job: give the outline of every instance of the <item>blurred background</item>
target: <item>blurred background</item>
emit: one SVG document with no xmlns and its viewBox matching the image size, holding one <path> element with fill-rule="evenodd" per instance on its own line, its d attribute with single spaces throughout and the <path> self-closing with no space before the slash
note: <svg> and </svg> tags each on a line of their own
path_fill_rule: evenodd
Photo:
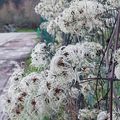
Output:
<svg viewBox="0 0 120 120">
<path fill-rule="evenodd" d="M 40 1 L 38 0 L 0 0 L 0 32 L 20 32 L 29 31 L 27 32 L 33 31 L 37 28 L 40 23 L 40 16 L 35 13 L 34 9 L 35 5 Z"/>
</svg>

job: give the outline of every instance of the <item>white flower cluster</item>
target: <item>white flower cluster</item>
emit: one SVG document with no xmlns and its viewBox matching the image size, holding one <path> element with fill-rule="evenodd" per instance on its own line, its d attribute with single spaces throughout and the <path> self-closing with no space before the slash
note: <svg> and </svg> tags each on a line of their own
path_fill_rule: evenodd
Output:
<svg viewBox="0 0 120 120">
<path fill-rule="evenodd" d="M 66 33 L 78 34 L 79 35 L 83 32 L 86 28 L 88 32 L 90 30 L 94 27 L 103 27 L 103 23 L 100 19 L 101 15 L 106 11 L 105 6 L 104 6 L 101 4 L 95 1 L 82 1 L 76 0 L 72 2 L 69 8 L 66 8 L 61 15 L 60 15 L 55 19 L 55 23 L 59 26 L 62 31 Z"/>
<path fill-rule="evenodd" d="M 69 6 L 69 4 L 68 0 L 41 0 L 37 6 L 35 7 L 35 11 L 37 14 L 41 14 L 40 15 L 48 20 L 52 20 L 60 14 L 65 8 Z"/>
<path fill-rule="evenodd" d="M 120 1 L 118 0 L 107 0 L 108 4 L 112 5 L 114 7 L 118 7 L 119 9 L 120 5 Z"/>
<path fill-rule="evenodd" d="M 52 59 L 50 65 L 50 69 L 48 70 L 43 71 L 40 73 L 36 73 L 34 72 L 24 77 L 23 76 L 24 72 L 23 69 L 16 69 L 16 70 L 13 74 L 10 79 L 10 86 L 7 93 L 1 98 L 3 98 L 1 103 L 2 103 L 4 107 L 3 109 L 5 113 L 8 113 L 9 117 L 13 120 L 21 120 L 26 119 L 33 120 L 31 119 L 38 120 L 42 119 L 45 115 L 46 115 L 50 116 L 51 112 L 57 113 L 59 110 L 61 105 L 64 106 L 68 103 L 67 102 L 68 95 L 73 98 L 77 98 L 81 90 L 84 93 L 86 88 L 85 87 L 81 88 L 82 90 L 79 89 L 75 87 L 71 87 L 73 80 L 77 81 L 78 78 L 76 77 L 78 70 L 74 68 L 77 67 L 78 64 L 82 64 L 83 59 L 88 59 L 89 55 L 90 54 L 94 52 L 96 54 L 98 50 L 99 50 L 103 49 L 101 45 L 93 42 L 87 42 L 79 44 L 64 46 L 60 48 Z M 41 44 L 41 45 L 38 44 L 36 48 L 41 54 L 41 50 L 42 50 L 42 54 L 46 52 L 45 48 L 44 50 L 45 44 Z M 89 59 L 94 59 L 90 57 Z M 87 58 L 86 54 L 88 54 Z"/>
<path fill-rule="evenodd" d="M 114 56 L 114 60 L 118 62 L 116 63 L 120 63 L 120 49 L 119 49 L 115 51 Z"/>
<path fill-rule="evenodd" d="M 97 117 L 97 120 L 110 120 L 110 113 L 107 113 L 107 111 L 103 111 L 99 112 L 99 113 Z M 118 120 L 119 118 L 119 109 L 116 113 L 116 111 L 113 111 L 113 114 L 112 119 L 114 120 Z"/>
<path fill-rule="evenodd" d="M 120 4 L 119 0 L 111 0 L 103 1 L 107 3 L 108 4 L 102 5 L 100 1 L 96 0 L 41 0 L 39 4 L 35 7 L 35 12 L 39 14 L 43 17 L 47 19 L 48 21 L 47 27 L 47 31 L 51 34 L 55 33 L 55 29 L 60 30 L 65 33 L 69 33 L 73 34 L 82 35 L 82 36 L 88 33 L 94 28 L 104 28 L 106 23 L 107 26 L 111 26 L 111 24 L 113 24 L 114 20 L 114 19 L 111 15 L 112 19 L 112 23 L 111 22 L 111 18 L 103 18 L 103 16 L 107 16 L 105 14 L 105 12 L 110 10 L 114 8 L 114 7 L 118 7 Z"/>
<path fill-rule="evenodd" d="M 47 27 L 47 32 L 50 34 L 54 35 L 57 30 L 58 33 L 58 28 L 54 21 L 52 21 L 54 20 L 50 21 Z"/>
<path fill-rule="evenodd" d="M 93 42 L 84 42 L 84 43 L 73 45 L 64 46 L 60 48 L 59 49 L 56 53 L 52 60 L 51 61 L 50 67 L 50 71 L 54 76 L 55 74 L 57 79 L 58 77 L 59 81 L 61 78 L 63 82 L 64 79 L 66 83 L 67 81 L 71 83 L 73 79 L 74 80 L 78 80 L 79 82 L 79 76 L 81 73 L 84 77 L 84 74 L 86 78 L 89 77 L 90 73 L 95 75 L 96 63 L 94 63 L 94 60 L 101 54 L 97 54 L 102 50 L 102 46 L 100 44 Z M 91 94 L 94 94 L 92 88 L 91 90 L 91 85 L 88 83 L 84 83 L 86 84 L 81 84 L 81 91 L 85 96 L 86 97 L 91 91 Z M 74 90 L 72 89 L 71 90 L 71 94 L 72 94 Z M 91 64 L 89 60 L 92 60 L 92 62 Z M 80 91 L 75 89 L 75 91 L 79 91 L 78 92 Z M 81 70 L 78 69 L 82 68 L 81 69 Z"/>
<path fill-rule="evenodd" d="M 94 119 L 92 120 L 96 120 L 98 112 L 98 110 L 93 109 L 95 110 L 82 109 L 81 109 L 79 110 L 78 119 L 81 120 L 89 120 L 87 119 L 91 120 Z M 101 118 L 101 120 L 102 120 L 102 119 Z"/>
<path fill-rule="evenodd" d="M 69 112 L 69 105 L 72 100 L 76 105 L 82 94 L 85 101 L 85 103 L 91 107 L 95 105 L 94 98 L 95 93 L 94 89 L 95 85 L 92 84 L 95 82 L 85 82 L 88 79 L 96 77 L 98 71 L 96 70 L 100 64 L 98 62 L 101 56 L 102 47 L 99 43 L 91 42 L 83 42 L 73 45 L 63 46 L 58 49 L 55 53 L 55 49 L 52 44 L 47 46 L 51 48 L 49 52 L 51 52 L 56 54 L 52 58 L 49 65 L 49 60 L 50 60 L 48 50 L 45 43 L 38 43 L 33 50 L 31 56 L 31 65 L 38 68 L 42 67 L 46 69 L 38 73 L 34 72 L 29 74 L 25 76 L 24 69 L 21 68 L 15 69 L 15 71 L 10 78 L 10 86 L 7 91 L 6 94 L 1 97 L 1 103 L 0 107 L 2 107 L 4 113 L 7 113 L 11 120 L 42 120 L 46 117 L 50 117 L 52 120 L 51 116 L 56 117 L 60 113 L 62 108 L 64 112 L 61 119 L 63 120 L 64 114 Z M 40 26 L 43 29 L 47 29 L 48 33 L 54 34 L 57 26 L 61 29 L 62 32 L 66 33 L 77 34 L 78 36 L 84 34 L 85 32 L 89 32 L 94 28 L 103 27 L 103 22 L 101 17 L 106 11 L 106 6 L 100 3 L 95 0 L 40 0 L 40 3 L 35 7 L 35 11 L 43 17 L 48 20 L 48 23 L 45 23 Z M 103 111 L 98 114 L 99 111 L 95 109 L 91 110 L 87 109 L 85 105 L 85 108 L 83 109 L 78 108 L 77 110 L 79 110 L 78 119 L 82 120 L 87 119 L 92 119 L 103 120 L 108 119 L 108 113 Z M 114 57 L 118 64 L 115 69 L 115 74 L 118 79 L 120 79 L 120 73 L 119 75 L 120 67 L 120 50 L 117 50 Z M 112 3 L 113 0 L 108 0 Z M 86 79 L 84 82 L 84 77 Z"/>
<path fill-rule="evenodd" d="M 81 120 L 92 120 L 90 119 L 97 120 L 110 120 L 110 118 L 109 115 L 110 117 L 109 113 L 106 112 L 108 111 L 102 111 L 94 109 L 93 110 L 85 109 L 81 109 L 79 110 L 78 119 Z M 113 120 L 117 120 L 118 119 L 114 111 L 113 113 Z"/>
<path fill-rule="evenodd" d="M 38 15 L 39 14 L 44 18 L 48 20 L 48 22 L 41 25 L 40 27 L 42 28 L 46 28 L 48 33 L 52 34 L 53 35 L 55 34 L 56 28 L 58 31 L 58 27 L 53 20 L 66 8 L 69 7 L 70 1 L 72 0 L 41 0 L 37 6 L 36 4 L 35 11 Z"/>
<path fill-rule="evenodd" d="M 95 59 L 102 49 L 102 47 L 99 43 L 91 42 L 83 42 L 85 43 L 80 44 L 82 43 L 78 43 L 75 45 L 69 45 L 66 47 L 64 46 L 59 49 L 56 53 L 56 55 L 61 55 L 65 57 L 67 61 L 69 61 L 73 67 L 74 67 L 84 61 L 86 61 L 84 60 L 88 58 L 93 59 Z"/>
<path fill-rule="evenodd" d="M 14 86 L 18 85 L 24 74 L 24 69 L 23 69 L 19 67 L 20 68 L 15 68 L 13 73 L 9 79 L 10 85 L 11 83 L 14 84 Z"/>
<path fill-rule="evenodd" d="M 40 74 L 36 73 L 32 73 L 25 77 L 21 78 L 21 79 L 17 85 L 18 86 L 13 86 L 14 82 L 11 82 L 10 83 L 10 88 L 9 88 L 7 93 L 1 97 L 2 99 L 3 111 L 6 113 L 8 113 L 9 118 L 13 120 L 23 120 L 27 119 L 32 120 L 32 119 L 37 120 L 39 120 L 41 115 L 41 118 L 43 113 L 44 115 L 44 110 L 48 108 L 45 107 L 45 104 L 43 104 L 45 96 L 45 90 L 46 91 L 45 87 L 43 90 L 42 86 L 44 83 L 46 79 L 45 74 L 45 72 Z M 38 95 L 39 87 L 41 87 L 41 92 L 44 93 L 44 94 L 41 94 L 41 96 Z M 13 77 L 13 79 L 12 81 L 15 79 Z M 19 78 L 19 75 L 18 76 Z"/>
<path fill-rule="evenodd" d="M 49 22 L 44 22 L 40 24 L 40 29 L 47 29 L 47 27 L 49 24 Z"/>
<path fill-rule="evenodd" d="M 117 66 L 116 64 L 115 70 L 115 74 L 118 79 L 120 79 L 120 64 L 118 64 Z"/>
<path fill-rule="evenodd" d="M 73 98 L 77 98 L 79 94 L 80 90 L 82 93 L 88 95 L 87 93 L 92 92 L 91 88 L 90 87 L 92 86 L 89 86 L 90 89 L 85 91 L 86 88 L 84 86 L 80 89 L 74 87 L 70 87 L 73 81 L 79 81 L 78 76 L 78 72 L 80 71 L 76 68 L 81 68 L 83 67 L 82 64 L 86 64 L 86 69 L 85 67 L 83 71 L 84 72 L 88 71 L 87 70 L 87 66 L 88 68 L 91 67 L 88 70 L 89 73 L 92 69 L 94 71 L 95 69 L 93 64 L 92 63 L 92 68 L 88 63 L 88 59 L 92 59 L 94 61 L 97 57 L 97 52 L 101 50 L 102 48 L 103 47 L 99 44 L 94 42 L 86 42 L 84 43 L 73 45 L 64 46 L 60 48 L 59 49 L 56 53 L 54 57 L 52 59 L 50 64 L 50 68 L 47 81 L 47 86 L 49 89 L 48 95 L 50 99 L 50 101 L 55 101 L 50 103 L 54 103 L 53 108 L 55 109 L 59 108 L 61 104 L 64 104 L 64 100 L 68 99 L 67 98 L 67 94 L 69 93 L 69 95 Z M 91 57 L 91 53 L 92 54 L 94 53 L 95 57 Z M 87 53 L 87 57 L 86 55 Z M 88 85 L 87 88 L 88 89 Z M 86 60 L 86 63 L 85 62 Z"/>
<path fill-rule="evenodd" d="M 105 111 L 103 111 L 99 113 L 97 117 L 97 120 L 108 120 L 108 113 Z"/>
<path fill-rule="evenodd" d="M 38 43 L 32 51 L 31 58 L 31 65 L 35 67 L 41 67 L 39 66 L 46 67 L 44 66 L 48 65 L 48 58 L 47 47 L 45 43 Z"/>
<path fill-rule="evenodd" d="M 115 51 L 114 56 L 114 60 L 117 61 L 118 64 L 116 65 L 115 70 L 115 74 L 118 79 L 120 79 L 120 49 L 119 49 Z"/>
</svg>

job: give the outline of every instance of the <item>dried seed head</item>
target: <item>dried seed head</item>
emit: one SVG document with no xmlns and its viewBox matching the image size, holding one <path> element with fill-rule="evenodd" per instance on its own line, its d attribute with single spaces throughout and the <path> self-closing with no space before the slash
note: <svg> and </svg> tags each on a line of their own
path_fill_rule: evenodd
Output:
<svg viewBox="0 0 120 120">
<path fill-rule="evenodd" d="M 47 87 L 49 91 L 51 88 L 51 83 L 47 82 Z"/>
</svg>

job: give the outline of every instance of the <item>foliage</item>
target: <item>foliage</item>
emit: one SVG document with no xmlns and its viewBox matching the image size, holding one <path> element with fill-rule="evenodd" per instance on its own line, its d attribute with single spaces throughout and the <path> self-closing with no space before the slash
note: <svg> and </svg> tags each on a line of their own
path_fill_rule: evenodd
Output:
<svg viewBox="0 0 120 120">
<path fill-rule="evenodd" d="M 118 45 L 120 22 L 120 13 L 117 6 L 114 6 L 113 2 L 120 3 L 117 1 L 111 1 L 107 0 L 103 2 L 102 1 L 76 0 L 69 1 L 67 0 L 41 0 L 39 4 L 35 8 L 36 13 L 38 13 L 48 21 L 40 25 L 40 30 L 42 29 L 52 34 L 54 38 L 58 40 L 59 47 L 55 44 L 38 43 L 32 51 L 31 58 L 31 63 L 28 59 L 28 66 L 24 69 L 20 68 L 15 70 L 13 74 L 10 79 L 10 87 L 5 95 L 4 95 L 1 103 L 3 103 L 3 111 L 8 114 L 11 119 L 20 120 L 26 119 L 33 120 L 68 120 L 70 119 L 75 120 L 79 119 L 80 120 L 112 120 L 112 118 L 115 120 L 119 119 L 119 85 L 120 73 L 119 75 L 120 67 L 120 50 Z M 67 41 L 70 44 L 61 45 L 59 41 L 61 39 L 65 42 Z M 113 91 L 113 82 L 116 81 L 114 85 L 116 87 Z M 47 36 L 45 33 L 45 37 Z"/>
<path fill-rule="evenodd" d="M 22 0 L 11 0 L 17 7 L 22 3 Z M 7 0 L 0 0 L 0 6 L 3 6 L 4 4 L 10 2 Z"/>
<path fill-rule="evenodd" d="M 0 0 L 0 6 L 1 6 L 5 3 L 9 1 L 5 0 Z"/>
<path fill-rule="evenodd" d="M 42 41 L 46 42 L 48 44 L 52 42 L 53 44 L 54 40 L 53 38 L 46 30 L 46 29 L 37 28 L 37 35 L 41 40 Z M 42 18 L 41 16 L 40 19 L 40 25 L 43 23 L 47 22 L 47 20 Z"/>
<path fill-rule="evenodd" d="M 49 117 L 46 116 L 42 119 L 45 120 L 50 120 Z"/>
<path fill-rule="evenodd" d="M 24 28 L 19 28 L 15 31 L 18 32 L 35 32 L 35 30 L 34 29 Z"/>
<path fill-rule="evenodd" d="M 40 73 L 43 69 L 43 67 L 42 66 L 36 67 L 32 66 L 31 63 L 31 59 L 30 58 L 26 60 L 25 63 L 24 76 L 25 76 L 31 73 L 35 72 Z"/>
</svg>

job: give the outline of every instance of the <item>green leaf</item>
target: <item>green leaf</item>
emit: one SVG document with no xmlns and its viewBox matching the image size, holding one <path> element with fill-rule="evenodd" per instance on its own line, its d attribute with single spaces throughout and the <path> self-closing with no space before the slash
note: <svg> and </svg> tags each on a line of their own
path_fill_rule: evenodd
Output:
<svg viewBox="0 0 120 120">
<path fill-rule="evenodd" d="M 43 119 L 44 120 L 50 120 L 48 116 L 44 116 Z"/>
</svg>

